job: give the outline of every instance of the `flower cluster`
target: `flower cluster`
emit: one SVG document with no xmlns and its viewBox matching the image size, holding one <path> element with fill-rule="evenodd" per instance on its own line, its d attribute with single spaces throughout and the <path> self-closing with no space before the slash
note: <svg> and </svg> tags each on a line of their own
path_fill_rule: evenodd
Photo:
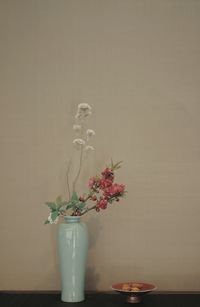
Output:
<svg viewBox="0 0 200 307">
<path fill-rule="evenodd" d="M 96 203 L 95 207 L 96 211 L 100 211 L 100 209 L 106 209 L 108 204 L 110 203 L 110 204 L 114 201 L 119 201 L 120 197 L 124 196 L 125 190 L 125 185 L 121 184 L 114 183 L 114 170 L 118 168 L 119 168 L 121 162 L 116 163 L 118 164 L 112 164 L 111 167 L 107 167 L 101 174 L 101 177 L 92 177 L 89 181 L 89 186 L 91 195 L 92 193 L 91 199 L 96 202 Z M 100 194 L 99 198 L 97 196 Z"/>
<path fill-rule="evenodd" d="M 124 184 L 119 184 L 115 182 L 115 171 L 121 167 L 121 161 L 115 164 L 111 160 L 111 165 L 105 168 L 100 175 L 90 178 L 88 184 L 88 192 L 82 196 L 79 197 L 76 191 L 76 184 L 79 178 L 81 172 L 84 156 L 84 152 L 93 151 L 94 147 L 90 144 L 91 138 L 95 135 L 95 131 L 92 129 L 87 129 L 86 122 L 87 117 L 93 113 L 90 105 L 86 103 L 82 103 L 78 105 L 78 109 L 75 118 L 73 129 L 78 137 L 73 140 L 73 144 L 76 150 L 80 152 L 79 166 L 75 177 L 72 183 L 72 194 L 69 182 L 69 173 L 71 161 L 69 163 L 67 173 L 67 185 L 69 200 L 67 201 L 62 200 L 61 196 L 57 197 L 56 202 L 46 202 L 46 204 L 50 210 L 49 218 L 45 222 L 45 224 L 50 224 L 57 223 L 60 217 L 62 217 L 66 215 L 81 216 L 92 210 L 96 210 L 98 212 L 105 209 L 114 202 L 119 202 L 120 198 L 124 196 L 126 192 Z"/>
<path fill-rule="evenodd" d="M 92 109 L 90 105 L 86 103 L 82 103 L 78 105 L 78 108 L 77 113 L 75 117 L 76 122 L 73 126 L 73 129 L 77 135 L 77 138 L 74 139 L 73 142 L 74 147 L 79 150 L 83 148 L 83 146 L 86 151 L 93 151 L 94 149 L 94 147 L 88 144 L 88 143 L 93 136 L 95 135 L 95 131 L 92 129 L 86 129 L 85 126 L 85 122 L 86 118 L 92 114 Z"/>
<path fill-rule="evenodd" d="M 126 192 L 125 189 L 125 185 L 116 183 L 114 181 L 115 177 L 114 172 L 121 167 L 121 161 L 115 164 L 111 160 L 111 166 L 106 168 L 101 174 L 101 176 L 96 176 L 89 179 L 88 185 L 89 189 L 88 193 L 83 196 L 79 197 L 79 205 L 74 207 L 72 215 L 83 215 L 89 211 L 95 209 L 98 213 L 102 209 L 106 209 L 108 205 L 113 203 L 115 201 L 119 202 L 120 198 L 124 196 Z M 88 203 L 92 202 L 92 204 Z"/>
</svg>

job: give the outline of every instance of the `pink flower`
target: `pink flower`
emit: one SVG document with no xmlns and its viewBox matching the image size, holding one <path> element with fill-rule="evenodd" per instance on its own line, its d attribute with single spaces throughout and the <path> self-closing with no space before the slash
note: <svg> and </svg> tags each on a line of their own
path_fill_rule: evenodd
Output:
<svg viewBox="0 0 200 307">
<path fill-rule="evenodd" d="M 88 184 L 90 189 L 97 190 L 97 189 L 99 186 L 99 179 L 97 177 L 93 177 L 89 179 L 89 183 Z"/>
<path fill-rule="evenodd" d="M 91 188 L 92 189 L 95 184 L 96 180 L 95 181 L 95 177 L 93 177 L 89 179 L 89 184 L 88 182 L 89 188 Z"/>
<path fill-rule="evenodd" d="M 103 198 L 99 200 L 97 204 L 97 208 L 106 209 L 107 207 L 107 200 L 104 198 Z"/>
<path fill-rule="evenodd" d="M 99 185 L 101 189 L 104 189 L 110 187 L 112 185 L 113 181 L 109 179 L 102 179 L 99 181 Z"/>
<path fill-rule="evenodd" d="M 101 173 L 104 179 L 108 179 L 112 181 L 114 180 L 114 174 L 112 170 L 112 169 L 107 167 L 102 173 Z"/>
<path fill-rule="evenodd" d="M 116 183 L 112 185 L 111 186 L 104 190 L 104 193 L 105 197 L 115 197 L 122 196 L 125 190 L 125 186 L 122 184 L 118 184 Z"/>
</svg>

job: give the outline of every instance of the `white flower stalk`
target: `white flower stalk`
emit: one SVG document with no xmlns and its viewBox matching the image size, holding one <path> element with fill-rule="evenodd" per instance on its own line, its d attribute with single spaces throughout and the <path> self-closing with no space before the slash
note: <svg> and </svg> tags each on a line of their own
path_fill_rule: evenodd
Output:
<svg viewBox="0 0 200 307">
<path fill-rule="evenodd" d="M 91 129 L 87 129 L 86 133 L 87 135 L 87 140 L 88 140 L 93 136 L 95 135 L 95 131 Z"/>
<path fill-rule="evenodd" d="M 92 110 L 91 106 L 87 103 L 82 103 L 78 105 L 78 110 L 76 115 L 75 118 L 80 120 L 92 114 L 91 110 Z"/>
<path fill-rule="evenodd" d="M 85 148 L 85 149 L 87 152 L 94 151 L 95 150 L 93 146 L 87 145 Z"/>
<path fill-rule="evenodd" d="M 75 124 L 73 126 L 73 130 L 77 133 L 79 133 L 82 129 L 81 125 Z"/>
<path fill-rule="evenodd" d="M 81 147 L 85 145 L 85 141 L 82 139 L 78 138 L 73 140 L 73 145 L 74 143 L 75 148 L 79 149 Z"/>
</svg>

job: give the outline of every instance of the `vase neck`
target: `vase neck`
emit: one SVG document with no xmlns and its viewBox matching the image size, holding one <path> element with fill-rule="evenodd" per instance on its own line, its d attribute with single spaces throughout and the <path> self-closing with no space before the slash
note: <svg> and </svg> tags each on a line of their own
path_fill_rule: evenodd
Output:
<svg viewBox="0 0 200 307">
<path fill-rule="evenodd" d="M 80 221 L 80 216 L 65 216 L 64 218 L 65 222 L 70 223 L 79 223 Z"/>
</svg>

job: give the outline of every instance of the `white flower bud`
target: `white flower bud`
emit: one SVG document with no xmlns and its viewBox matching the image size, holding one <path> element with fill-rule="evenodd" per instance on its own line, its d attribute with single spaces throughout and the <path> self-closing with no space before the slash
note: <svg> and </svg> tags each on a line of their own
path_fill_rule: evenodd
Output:
<svg viewBox="0 0 200 307">
<path fill-rule="evenodd" d="M 91 112 L 92 108 L 91 107 L 88 103 L 80 103 L 78 106 L 78 111 L 84 112 L 89 111 Z"/>
<path fill-rule="evenodd" d="M 73 143 L 75 147 L 75 148 L 79 149 L 80 147 L 85 145 L 85 141 L 82 139 L 75 139 L 74 138 Z"/>
<path fill-rule="evenodd" d="M 80 120 L 92 114 L 91 110 L 92 110 L 91 106 L 87 103 L 80 103 L 78 106 L 78 110 L 76 115 L 75 118 Z"/>
<path fill-rule="evenodd" d="M 89 152 L 90 151 L 94 151 L 94 147 L 89 145 L 88 144 L 85 148 L 85 150 Z"/>
<path fill-rule="evenodd" d="M 91 129 L 87 129 L 86 133 L 88 137 L 94 136 L 95 135 L 95 131 Z"/>
</svg>

